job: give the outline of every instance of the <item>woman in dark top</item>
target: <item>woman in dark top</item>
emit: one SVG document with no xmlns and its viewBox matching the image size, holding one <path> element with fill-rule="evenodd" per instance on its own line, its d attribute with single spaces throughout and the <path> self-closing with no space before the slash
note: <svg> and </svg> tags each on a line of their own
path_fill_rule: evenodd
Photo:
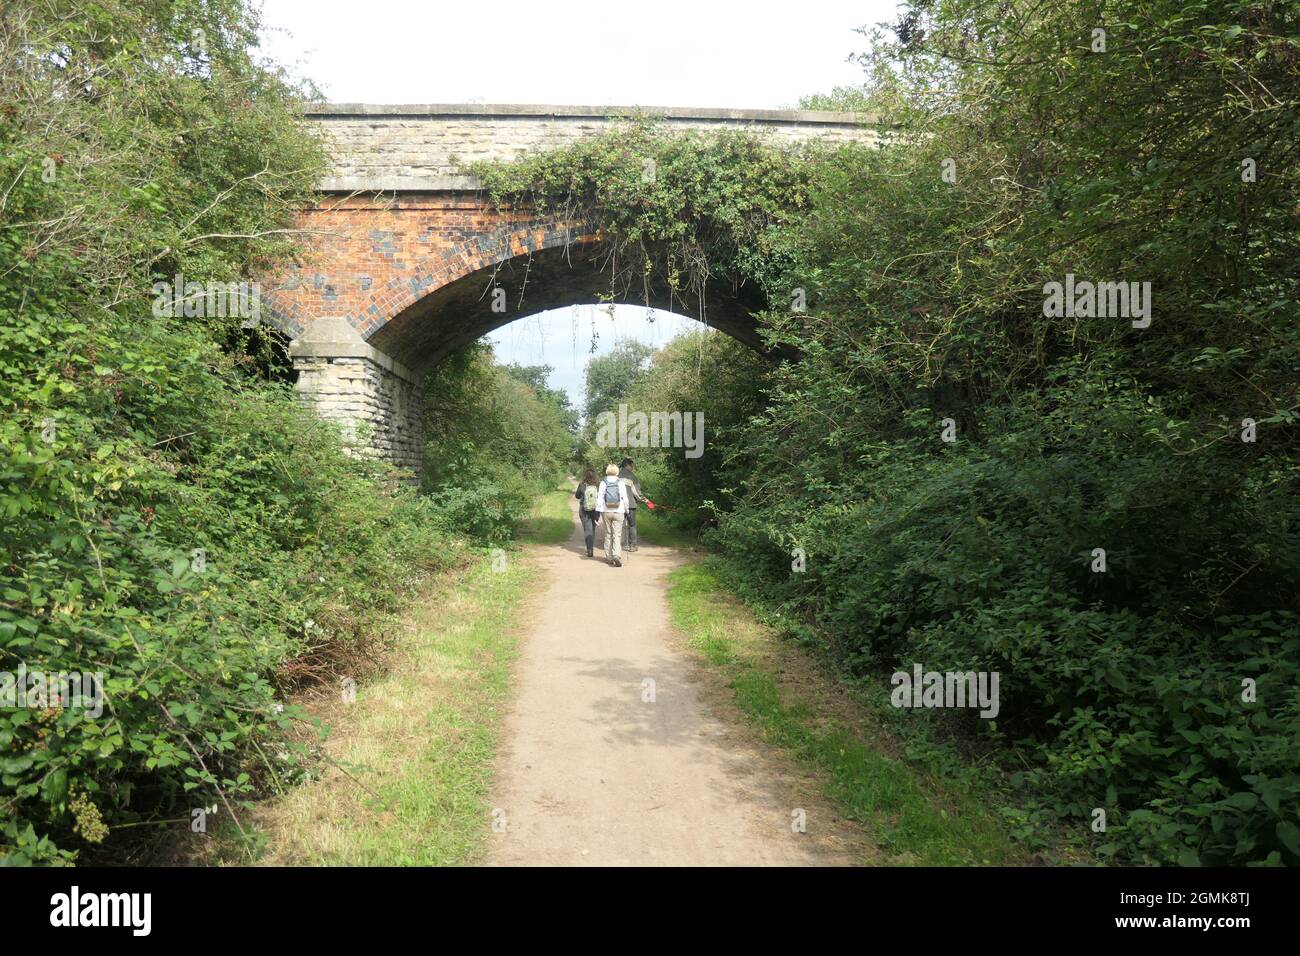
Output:
<svg viewBox="0 0 1300 956">
<path fill-rule="evenodd" d="M 600 516 L 595 509 L 599 483 L 592 469 L 587 469 L 583 475 L 582 480 L 575 491 L 575 497 L 579 502 L 579 513 L 582 524 L 588 557 L 592 557 L 595 537 L 595 528 Z M 587 502 L 591 502 L 591 511 L 586 508 Z M 586 492 L 588 488 L 592 489 L 591 493 Z"/>
</svg>

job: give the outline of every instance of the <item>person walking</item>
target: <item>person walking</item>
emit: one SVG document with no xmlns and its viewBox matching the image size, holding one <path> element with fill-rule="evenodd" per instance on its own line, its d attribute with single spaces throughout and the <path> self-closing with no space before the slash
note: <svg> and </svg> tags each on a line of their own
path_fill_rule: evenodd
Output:
<svg viewBox="0 0 1300 956">
<path fill-rule="evenodd" d="M 596 526 L 601 517 L 597 509 L 599 497 L 599 483 L 592 469 L 587 469 L 575 491 L 575 497 L 579 502 L 579 513 L 585 540 L 587 557 L 593 557 Z"/>
<path fill-rule="evenodd" d="M 618 467 L 611 463 L 606 467 L 606 476 L 599 486 L 597 509 L 602 516 L 604 524 L 605 547 L 608 563 L 615 567 L 622 567 L 621 537 L 624 518 L 628 510 L 628 492 L 626 483 L 620 479 Z"/>
<path fill-rule="evenodd" d="M 626 484 L 628 491 L 629 507 L 625 518 L 628 534 L 628 551 L 638 551 L 638 540 L 636 519 L 637 515 L 638 502 L 647 502 L 648 500 L 642 493 L 635 471 L 634 461 L 630 458 L 624 458 L 620 465 L 619 478 Z"/>
</svg>

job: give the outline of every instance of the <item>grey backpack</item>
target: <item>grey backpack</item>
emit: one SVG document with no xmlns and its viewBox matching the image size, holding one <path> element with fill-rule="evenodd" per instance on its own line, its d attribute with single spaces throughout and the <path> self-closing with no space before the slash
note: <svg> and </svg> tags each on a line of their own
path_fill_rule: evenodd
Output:
<svg viewBox="0 0 1300 956">
<path fill-rule="evenodd" d="M 616 477 L 606 477 L 604 484 L 604 502 L 607 508 L 620 506 L 621 502 L 620 480 Z"/>
</svg>

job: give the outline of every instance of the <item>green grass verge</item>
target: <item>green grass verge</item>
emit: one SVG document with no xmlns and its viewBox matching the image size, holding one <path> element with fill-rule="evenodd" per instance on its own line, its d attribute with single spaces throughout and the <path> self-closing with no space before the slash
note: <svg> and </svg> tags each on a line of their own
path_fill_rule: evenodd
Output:
<svg viewBox="0 0 1300 956">
<path fill-rule="evenodd" d="M 697 546 L 698 542 L 693 534 L 683 530 L 670 522 L 662 513 L 639 506 L 637 513 L 638 537 L 643 543 L 688 549 Z"/>
<path fill-rule="evenodd" d="M 1014 845 L 994 814 L 971 795 L 943 791 L 914 767 L 881 751 L 863 738 L 860 727 L 850 727 L 821 700 L 811 700 L 784 690 L 774 675 L 778 656 L 800 652 L 782 645 L 779 638 L 726 590 L 706 563 L 680 567 L 669 575 L 669 601 L 673 621 L 712 668 L 718 668 L 734 691 L 736 704 L 767 740 L 789 751 L 801 762 L 816 769 L 824 779 L 825 793 L 847 818 L 863 823 L 894 863 L 929 865 L 1008 864 L 1022 862 L 1023 852 Z"/>
<path fill-rule="evenodd" d="M 568 501 L 574 490 L 565 486 L 539 496 L 534 503 L 532 514 L 520 525 L 517 534 L 520 540 L 530 543 L 549 545 L 561 544 L 566 541 L 573 529 L 574 520 Z"/>
<path fill-rule="evenodd" d="M 264 862 L 279 865 L 452 865 L 474 863 L 485 849 L 490 827 L 488 797 L 502 706 L 509 691 L 510 667 L 515 655 L 517 611 L 534 578 L 535 569 L 521 552 L 507 552 L 503 566 L 495 550 L 432 585 L 428 594 L 409 612 L 381 677 L 357 687 L 355 704 L 318 700 L 313 709 L 329 731 L 316 777 L 257 807 L 241 837 L 228 821 L 220 821 L 205 862 L 232 863 Z M 518 528 L 521 541 L 554 545 L 568 538 L 572 521 L 565 489 L 538 495 L 530 517 Z"/>
<path fill-rule="evenodd" d="M 291 791 L 261 816 L 259 842 L 269 850 L 264 862 L 285 865 L 431 866 L 473 863 L 483 852 L 490 829 L 488 797 L 502 705 L 509 690 L 510 665 L 515 655 L 515 612 L 535 572 L 527 562 L 511 555 L 503 571 L 494 571 L 491 559 L 480 560 L 452 582 L 446 582 L 413 616 L 385 676 L 358 688 L 356 702 L 338 716 L 337 741 L 326 745 L 327 760 L 320 778 Z"/>
</svg>

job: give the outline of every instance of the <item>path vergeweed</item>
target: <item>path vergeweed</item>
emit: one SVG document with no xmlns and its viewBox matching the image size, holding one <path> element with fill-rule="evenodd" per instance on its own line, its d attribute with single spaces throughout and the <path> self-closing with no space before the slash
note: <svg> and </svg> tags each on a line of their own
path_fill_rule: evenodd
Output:
<svg viewBox="0 0 1300 956">
<path fill-rule="evenodd" d="M 266 863 L 334 865 L 455 865 L 474 861 L 488 833 L 486 800 L 492 759 L 498 739 L 498 713 L 509 686 L 510 663 L 515 652 L 515 613 L 536 570 L 516 552 L 496 571 L 492 560 L 482 560 L 439 585 L 406 621 L 385 677 L 357 688 L 356 703 L 334 705 L 328 720 L 336 729 L 323 746 L 330 760 L 319 779 L 297 789 L 267 808 L 261 821 L 271 848 Z"/>
<path fill-rule="evenodd" d="M 812 661 L 781 640 L 725 589 L 705 563 L 680 567 L 670 575 L 668 596 L 674 624 L 728 686 L 735 706 L 767 741 L 787 751 L 818 774 L 826 796 L 849 818 L 869 826 L 894 864 L 958 865 L 1023 863 L 1024 853 L 1013 845 L 995 816 L 976 799 L 941 788 L 889 751 L 896 748 L 877 738 L 885 736 Z"/>
</svg>

